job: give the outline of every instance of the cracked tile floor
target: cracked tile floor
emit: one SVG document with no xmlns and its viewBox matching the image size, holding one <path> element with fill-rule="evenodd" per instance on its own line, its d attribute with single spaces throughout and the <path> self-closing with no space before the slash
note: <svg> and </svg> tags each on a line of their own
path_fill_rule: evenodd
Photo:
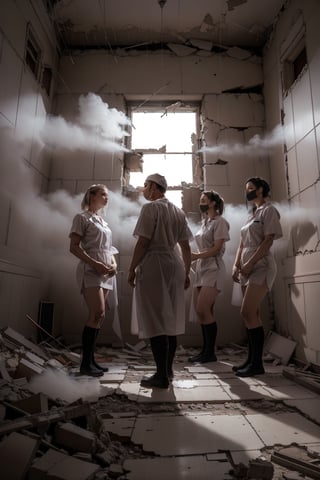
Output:
<svg viewBox="0 0 320 480">
<path fill-rule="evenodd" d="M 111 411 L 103 406 L 103 401 L 99 401 L 99 414 L 105 431 L 124 442 L 140 447 L 144 458 L 129 458 L 123 462 L 127 480 L 161 479 L 178 480 L 183 479 L 198 480 L 235 478 L 228 475 L 234 464 L 247 464 L 250 460 L 258 458 L 270 459 L 270 452 L 277 448 L 293 445 L 298 445 L 319 456 L 320 450 L 320 399 L 318 394 L 297 384 L 282 375 L 282 366 L 265 365 L 266 374 L 248 378 L 238 378 L 231 370 L 232 365 L 239 362 L 239 358 L 232 359 L 227 355 L 220 355 L 217 362 L 200 365 L 193 365 L 187 362 L 187 356 L 178 354 L 174 369 L 174 379 L 168 390 L 142 388 L 139 383 L 142 377 L 153 372 L 152 362 L 137 360 L 127 362 L 115 358 L 109 365 L 109 372 L 99 379 L 101 387 L 101 396 L 109 396 L 115 393 L 126 398 L 141 408 L 137 411 Z M 277 467 L 273 478 L 288 478 L 283 476 L 284 469 Z"/>
</svg>

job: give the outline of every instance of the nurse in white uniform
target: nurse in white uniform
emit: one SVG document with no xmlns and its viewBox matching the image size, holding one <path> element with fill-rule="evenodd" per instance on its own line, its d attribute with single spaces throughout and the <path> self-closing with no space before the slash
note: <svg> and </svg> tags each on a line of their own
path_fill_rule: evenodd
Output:
<svg viewBox="0 0 320 480">
<path fill-rule="evenodd" d="M 206 191 L 201 194 L 199 207 L 204 216 L 200 229 L 195 236 L 195 241 L 198 248 L 197 252 L 192 251 L 192 261 L 195 261 L 195 278 L 193 284 L 193 304 L 197 319 L 202 331 L 203 343 L 202 349 L 199 354 L 189 358 L 190 362 L 206 363 L 216 361 L 215 347 L 217 334 L 217 323 L 214 316 L 214 308 L 217 297 L 223 289 L 226 277 L 226 271 L 223 257 L 225 250 L 225 242 L 229 240 L 229 225 L 223 216 L 224 206 L 224 201 L 217 191 Z"/>
<path fill-rule="evenodd" d="M 141 385 L 147 387 L 169 388 L 169 379 L 174 375 L 172 367 L 177 343 L 176 336 L 185 333 L 185 300 L 184 289 L 188 288 L 190 284 L 189 274 L 191 259 L 189 240 L 192 235 L 187 223 L 184 212 L 165 197 L 167 186 L 166 178 L 159 174 L 152 174 L 146 178 L 143 191 L 144 197 L 150 202 L 143 205 L 133 234 L 137 239 L 128 274 L 128 282 L 134 289 L 132 315 L 132 332 L 140 337 L 149 339 L 157 370 L 154 376 L 141 380 Z M 176 246 L 180 246 L 182 257 Z"/>
<path fill-rule="evenodd" d="M 246 185 L 246 197 L 248 202 L 252 203 L 253 209 L 241 231 L 240 242 L 234 263 L 232 277 L 235 282 L 240 282 L 243 294 L 243 299 L 241 307 L 241 314 L 244 320 L 248 336 L 248 358 L 242 365 L 232 367 L 238 377 L 247 377 L 264 373 L 263 361 L 264 331 L 259 313 L 260 305 L 267 292 L 271 290 L 277 271 L 276 262 L 270 249 L 274 241 L 282 236 L 282 231 L 279 212 L 271 203 L 269 198 L 270 192 L 269 184 L 263 179 L 259 177 L 254 177 L 247 180 Z"/>
<path fill-rule="evenodd" d="M 98 184 L 90 186 L 84 195 L 81 205 L 83 211 L 74 217 L 70 233 L 70 252 L 80 259 L 77 269 L 77 279 L 80 291 L 84 296 L 89 312 L 88 319 L 82 333 L 82 360 L 79 372 L 84 375 L 101 376 L 106 369 L 97 364 L 94 358 L 94 352 L 97 337 L 105 317 L 105 305 L 109 290 L 116 295 L 116 278 L 117 266 L 114 254 L 119 252 L 112 245 L 112 233 L 106 221 L 99 215 L 99 211 L 108 204 L 108 191 L 105 185 Z"/>
</svg>

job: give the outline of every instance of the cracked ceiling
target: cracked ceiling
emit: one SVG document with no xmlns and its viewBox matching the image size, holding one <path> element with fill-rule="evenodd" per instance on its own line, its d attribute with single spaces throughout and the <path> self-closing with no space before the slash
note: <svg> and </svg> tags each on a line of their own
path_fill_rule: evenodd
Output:
<svg viewBox="0 0 320 480">
<path fill-rule="evenodd" d="M 153 50 L 178 45 L 200 48 L 204 51 L 213 52 L 220 48 L 235 46 L 243 48 L 259 50 L 265 43 L 279 12 L 286 5 L 286 0 L 270 0 L 261 2 L 254 0 L 114 0 L 47 0 L 47 5 L 51 5 L 51 15 L 57 30 L 62 50 L 104 48 L 116 53 L 116 49 Z"/>
</svg>

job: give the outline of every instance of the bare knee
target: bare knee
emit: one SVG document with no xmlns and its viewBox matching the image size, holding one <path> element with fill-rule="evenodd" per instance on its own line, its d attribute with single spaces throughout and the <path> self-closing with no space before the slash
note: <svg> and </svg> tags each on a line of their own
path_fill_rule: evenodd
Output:
<svg viewBox="0 0 320 480">
<path fill-rule="evenodd" d="M 249 308 L 245 305 L 242 305 L 240 312 L 244 320 L 248 321 L 254 316 L 254 312 Z"/>
<path fill-rule="evenodd" d="M 199 319 L 204 321 L 207 320 L 212 317 L 213 313 L 213 311 L 212 307 L 210 308 L 205 308 L 200 306 L 195 309 L 196 311 L 196 313 Z"/>
<path fill-rule="evenodd" d="M 94 312 L 94 322 L 97 326 L 101 326 L 104 320 L 105 316 L 105 311 L 102 309 L 99 310 Z"/>
<path fill-rule="evenodd" d="M 240 311 L 241 315 L 244 320 L 246 325 L 249 326 L 253 326 L 260 322 L 259 315 L 259 311 L 250 309 L 251 308 L 247 308 L 246 305 L 243 305 Z"/>
</svg>

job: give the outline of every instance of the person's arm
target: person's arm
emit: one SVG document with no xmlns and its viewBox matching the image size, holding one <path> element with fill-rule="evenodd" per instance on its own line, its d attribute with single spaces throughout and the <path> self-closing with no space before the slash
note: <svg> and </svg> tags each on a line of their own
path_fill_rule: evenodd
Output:
<svg viewBox="0 0 320 480">
<path fill-rule="evenodd" d="M 178 242 L 181 249 L 182 257 L 184 262 L 185 270 L 185 281 L 184 288 L 187 289 L 190 285 L 190 278 L 189 273 L 190 275 L 191 257 L 191 252 L 190 245 L 188 240 L 184 240 L 186 241 L 182 241 Z"/>
<path fill-rule="evenodd" d="M 232 277 L 235 282 L 239 283 L 239 275 L 241 266 L 240 263 L 243 248 L 243 244 L 241 239 L 237 250 L 235 259 L 234 264 L 232 270 Z"/>
<path fill-rule="evenodd" d="M 135 270 L 142 260 L 148 248 L 150 243 L 150 239 L 147 238 L 140 235 L 135 246 L 133 254 L 128 273 L 128 282 L 133 288 L 135 285 Z"/>
<path fill-rule="evenodd" d="M 203 259 L 211 257 L 218 255 L 225 241 L 225 239 L 218 239 L 214 241 L 214 245 L 211 247 L 200 252 L 192 252 L 192 261 L 199 259 Z"/>
<path fill-rule="evenodd" d="M 110 277 L 115 275 L 117 272 L 117 263 L 115 259 L 114 255 L 112 255 L 110 264 L 109 275 Z"/>
<path fill-rule="evenodd" d="M 75 233 L 70 233 L 70 245 L 69 249 L 71 253 L 85 263 L 86 263 L 96 270 L 98 274 L 104 275 L 108 275 L 110 272 L 110 268 L 103 263 L 94 259 L 86 253 L 80 245 L 81 240 L 81 236 Z"/>
<path fill-rule="evenodd" d="M 267 255 L 273 243 L 274 235 L 275 234 L 269 234 L 271 235 L 266 235 L 261 243 L 257 249 L 247 262 L 241 267 L 241 272 L 246 276 L 248 276 L 251 272 L 255 264 L 256 263 L 265 256 Z"/>
</svg>

